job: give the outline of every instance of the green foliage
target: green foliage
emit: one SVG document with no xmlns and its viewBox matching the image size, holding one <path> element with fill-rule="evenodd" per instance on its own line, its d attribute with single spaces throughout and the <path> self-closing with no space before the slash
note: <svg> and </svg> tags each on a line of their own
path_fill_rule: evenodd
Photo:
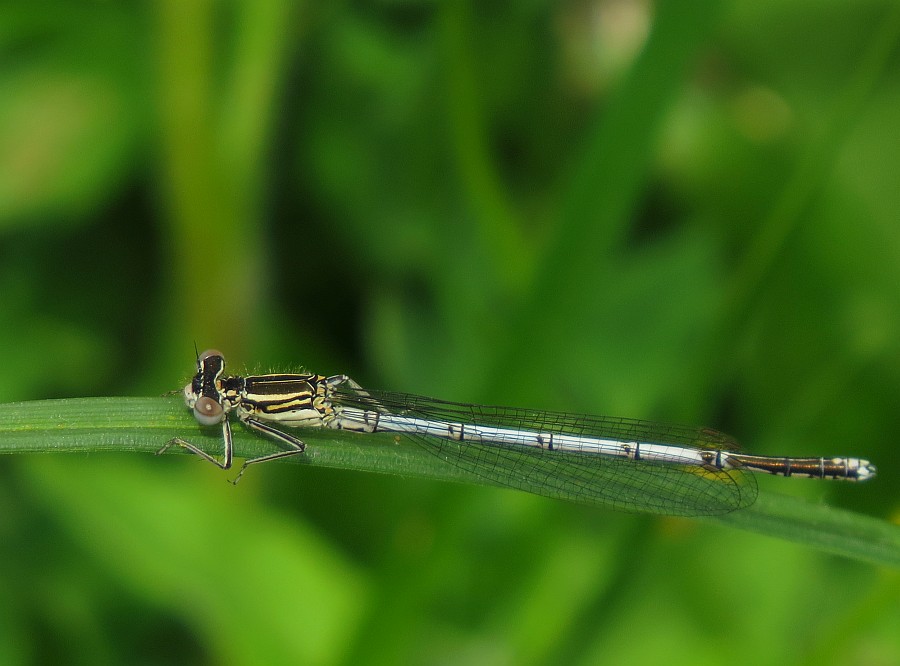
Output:
<svg viewBox="0 0 900 666">
<path fill-rule="evenodd" d="M 310 465 L 262 465 L 233 489 L 220 471 L 184 456 L 100 454 L 99 449 L 155 451 L 169 436 L 198 430 L 176 398 L 63 400 L 87 431 L 48 437 L 63 415 L 48 412 L 38 441 L 3 408 L 0 448 L 22 451 L 87 443 L 92 454 L 3 456 L 0 465 L 0 662 L 463 663 L 722 662 L 871 662 L 892 663 L 900 653 L 897 578 L 862 561 L 895 565 L 898 467 L 893 450 L 900 391 L 900 191 L 897 187 L 900 13 L 894 3 L 718 2 L 418 3 L 163 2 L 144 6 L 110 3 L 15 3 L 0 11 L 0 402 L 98 395 L 155 395 L 180 387 L 193 368 L 193 342 L 262 368 L 348 372 L 363 384 L 454 399 L 714 425 L 761 454 L 866 456 L 878 465 L 879 477 L 860 486 L 765 478 L 757 507 L 714 522 L 619 515 L 507 491 L 323 469 L 329 458 L 369 470 L 436 462 L 389 440 L 364 451 L 327 438 L 310 442 Z M 266 444 L 240 433 L 244 453 Z M 109 419 L 135 419 L 119 435 Z"/>
</svg>

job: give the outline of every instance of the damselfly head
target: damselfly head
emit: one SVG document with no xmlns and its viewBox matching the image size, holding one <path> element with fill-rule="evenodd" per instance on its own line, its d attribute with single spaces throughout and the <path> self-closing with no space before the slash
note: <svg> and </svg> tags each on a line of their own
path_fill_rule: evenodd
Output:
<svg viewBox="0 0 900 666">
<path fill-rule="evenodd" d="M 219 400 L 220 393 L 219 378 L 223 372 L 225 363 L 223 354 L 216 349 L 209 349 L 198 355 L 197 360 L 198 370 L 191 382 L 184 387 L 184 398 L 186 406 L 193 411 L 198 422 L 204 425 L 213 425 L 219 423 L 225 418 L 226 410 Z"/>
</svg>

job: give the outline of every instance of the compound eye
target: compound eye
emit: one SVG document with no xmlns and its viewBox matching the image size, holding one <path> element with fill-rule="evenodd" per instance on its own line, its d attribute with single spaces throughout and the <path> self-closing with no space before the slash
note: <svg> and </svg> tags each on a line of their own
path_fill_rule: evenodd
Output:
<svg viewBox="0 0 900 666">
<path fill-rule="evenodd" d="M 193 388 L 193 383 L 189 383 L 184 387 L 183 394 L 184 400 L 187 407 L 192 408 L 196 399 L 196 394 Z"/>
<path fill-rule="evenodd" d="M 201 363 L 211 357 L 215 357 L 224 358 L 223 353 L 215 349 L 210 349 L 203 352 L 198 358 L 198 362 Z"/>
<path fill-rule="evenodd" d="M 221 422 L 225 415 L 222 405 L 209 397 L 204 396 L 197 399 L 194 405 L 194 415 L 198 422 L 203 425 L 214 425 Z"/>
</svg>

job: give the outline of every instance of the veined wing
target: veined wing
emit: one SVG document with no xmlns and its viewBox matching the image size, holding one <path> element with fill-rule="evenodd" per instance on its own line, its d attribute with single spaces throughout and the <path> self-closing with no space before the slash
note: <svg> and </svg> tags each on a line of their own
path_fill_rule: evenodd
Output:
<svg viewBox="0 0 900 666">
<path fill-rule="evenodd" d="M 443 460 L 491 483 L 551 497 L 627 511 L 675 515 L 711 515 L 725 513 L 751 505 L 757 497 L 756 482 L 752 474 L 737 467 L 718 469 L 698 465 L 695 460 L 655 462 L 583 452 L 554 450 L 528 445 L 523 433 L 522 443 L 478 443 L 437 436 L 423 428 L 403 433 Z M 733 439 L 715 430 L 616 417 L 602 417 L 516 408 L 484 406 L 438 400 L 410 394 L 387 392 L 341 386 L 332 391 L 331 399 L 334 406 L 450 424 L 499 427 L 529 434 L 542 433 L 709 450 L 736 451 L 737 446 Z"/>
</svg>

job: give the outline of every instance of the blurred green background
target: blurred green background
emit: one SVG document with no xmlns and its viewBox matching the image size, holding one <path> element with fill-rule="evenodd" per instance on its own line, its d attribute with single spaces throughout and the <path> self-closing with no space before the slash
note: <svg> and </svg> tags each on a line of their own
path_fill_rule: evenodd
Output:
<svg viewBox="0 0 900 666">
<path fill-rule="evenodd" d="M 762 486 L 898 521 L 896 434 L 900 428 L 900 10 L 895 2 L 650 2 L 642 0 L 322 3 L 173 1 L 3 3 L 0 22 L 0 401 L 96 395 L 156 395 L 182 386 L 194 368 L 194 346 L 220 348 L 235 368 L 348 372 L 364 385 L 464 400 L 707 424 L 732 433 L 753 452 L 795 455 L 861 455 L 878 464 L 880 477 L 866 486 L 761 478 Z M 695 521 L 622 515 L 508 491 L 280 464 L 257 467 L 234 489 L 217 469 L 184 456 L 96 454 L 12 456 L 0 458 L 0 663 L 660 663 L 900 664 L 900 583 L 896 574 L 781 541 Z"/>
</svg>

